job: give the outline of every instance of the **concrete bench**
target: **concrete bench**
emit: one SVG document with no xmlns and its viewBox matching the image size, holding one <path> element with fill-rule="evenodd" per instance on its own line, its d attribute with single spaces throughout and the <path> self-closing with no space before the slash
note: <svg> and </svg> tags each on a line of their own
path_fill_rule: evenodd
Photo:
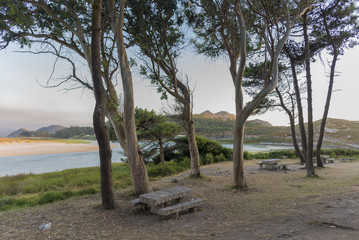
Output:
<svg viewBox="0 0 359 240">
<path fill-rule="evenodd" d="M 158 214 L 162 216 L 166 216 L 183 211 L 191 209 L 195 209 L 193 208 L 197 206 L 204 200 L 200 198 L 196 199 L 184 202 L 174 205 L 169 206 L 164 208 L 159 209 L 159 210 Z"/>
<path fill-rule="evenodd" d="M 328 165 L 330 163 L 334 163 L 334 158 L 330 158 L 328 159 L 327 160 Z"/>
<path fill-rule="evenodd" d="M 259 169 L 263 169 L 263 165 L 266 163 L 260 162 L 262 163 L 257 163 L 255 164 L 259 165 Z"/>
<path fill-rule="evenodd" d="M 274 165 L 274 170 L 279 170 L 277 169 L 282 170 L 288 170 L 287 165 L 289 164 L 276 164 L 278 165 Z"/>
<path fill-rule="evenodd" d="M 356 160 L 355 158 L 341 158 L 341 162 L 346 162 L 347 159 L 349 162 L 352 162 Z"/>
<path fill-rule="evenodd" d="M 135 207 L 138 206 L 142 206 L 143 204 L 144 203 L 140 202 L 140 199 L 134 199 L 129 202 Z"/>
</svg>

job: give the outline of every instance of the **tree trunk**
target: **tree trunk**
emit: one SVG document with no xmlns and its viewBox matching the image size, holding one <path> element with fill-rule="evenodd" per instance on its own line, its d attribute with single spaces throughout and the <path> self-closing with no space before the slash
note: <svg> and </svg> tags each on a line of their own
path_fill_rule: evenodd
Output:
<svg viewBox="0 0 359 240">
<path fill-rule="evenodd" d="M 116 8 L 113 0 L 106 0 L 107 6 L 109 12 L 111 28 L 116 38 L 117 51 L 120 64 L 120 68 L 123 88 L 124 100 L 124 126 L 126 139 L 127 155 L 131 174 L 132 182 L 134 189 L 134 194 L 138 195 L 152 191 L 148 177 L 144 161 L 138 145 L 138 141 L 136 131 L 134 111 L 134 104 L 133 83 L 126 51 L 124 41 L 123 31 L 124 9 L 127 0 L 120 1 L 120 15 L 117 14 Z"/>
<path fill-rule="evenodd" d="M 111 106 L 108 106 L 108 110 L 106 116 L 109 120 L 114 129 L 115 134 L 118 141 L 120 145 L 123 150 L 125 155 L 127 156 L 127 151 L 126 142 L 125 131 L 122 118 L 118 112 L 118 110 L 112 109 L 111 110 Z"/>
<path fill-rule="evenodd" d="M 292 68 L 293 83 L 295 91 L 297 105 L 298 113 L 298 122 L 301 138 L 301 140 L 303 152 L 301 155 L 303 156 L 303 160 L 301 157 L 300 160 L 304 163 L 306 163 L 306 159 L 307 159 L 306 155 L 307 151 L 307 142 L 306 131 L 304 123 L 303 107 L 302 106 L 301 95 L 296 71 L 294 59 L 290 58 L 291 70 Z"/>
<path fill-rule="evenodd" d="M 157 139 L 159 140 L 160 155 L 160 160 L 163 165 L 165 162 L 165 158 L 163 144 L 162 138 Z"/>
<path fill-rule="evenodd" d="M 248 188 L 244 172 L 244 168 L 243 164 L 244 160 L 243 155 L 244 133 L 244 124 L 240 124 L 239 117 L 237 114 L 236 119 L 236 124 L 234 136 L 233 155 L 233 184 L 236 189 L 243 191 L 247 190 Z"/>
<path fill-rule="evenodd" d="M 338 54 L 339 54 L 335 46 L 333 46 L 334 50 L 333 51 L 333 59 L 331 67 L 330 80 L 329 84 L 328 89 L 325 107 L 322 119 L 320 128 L 320 132 L 316 148 L 316 155 L 317 163 L 321 162 L 320 155 L 323 140 L 325 131 L 325 127 L 328 114 L 329 110 L 330 104 L 333 88 L 335 74 L 335 70 L 336 64 L 338 58 Z"/>
<path fill-rule="evenodd" d="M 313 139 L 314 135 L 313 124 L 313 117 L 312 94 L 312 83 L 311 76 L 310 61 L 309 42 L 307 30 L 307 16 L 305 13 L 303 16 L 303 31 L 305 46 L 305 66 L 306 72 L 307 88 L 308 122 L 308 133 L 307 158 L 307 162 L 306 166 L 307 170 L 307 177 L 311 177 L 316 175 L 313 164 Z"/>
<path fill-rule="evenodd" d="M 296 137 L 295 124 L 294 117 L 292 113 L 286 106 L 284 102 L 281 94 L 277 87 L 276 90 L 278 96 L 280 100 L 281 107 L 284 109 L 288 116 L 290 121 L 291 134 L 293 145 L 297 154 L 302 162 L 304 162 L 304 157 L 298 145 L 298 143 Z"/>
<path fill-rule="evenodd" d="M 102 0 L 96 0 L 93 7 L 92 26 L 92 42 L 91 46 L 92 54 L 92 59 L 91 63 L 92 67 L 92 73 L 93 85 L 96 102 L 93 117 L 93 123 L 96 136 L 99 147 L 101 182 L 101 188 L 102 204 L 105 209 L 110 209 L 114 208 L 113 182 L 112 177 L 111 157 L 112 153 L 110 145 L 109 136 L 105 122 L 106 109 L 107 105 L 107 95 L 102 82 L 101 61 L 100 51 L 101 27 Z"/>
<path fill-rule="evenodd" d="M 191 110 L 191 106 L 190 101 L 186 101 L 186 103 L 184 103 L 184 122 L 187 134 L 189 150 L 190 154 L 191 162 L 191 176 L 197 178 L 197 177 L 201 177 L 200 168 L 200 160 L 198 148 L 196 140 L 195 130 L 194 126 L 192 113 Z M 190 97 L 189 95 L 188 98 Z"/>
</svg>

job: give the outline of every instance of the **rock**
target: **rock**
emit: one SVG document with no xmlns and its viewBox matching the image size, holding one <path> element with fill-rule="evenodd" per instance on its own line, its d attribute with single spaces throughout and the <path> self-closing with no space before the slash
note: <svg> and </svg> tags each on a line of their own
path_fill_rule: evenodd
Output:
<svg viewBox="0 0 359 240">
<path fill-rule="evenodd" d="M 179 181 L 180 180 L 176 178 L 172 178 L 171 181 L 171 183 L 178 183 Z"/>
</svg>

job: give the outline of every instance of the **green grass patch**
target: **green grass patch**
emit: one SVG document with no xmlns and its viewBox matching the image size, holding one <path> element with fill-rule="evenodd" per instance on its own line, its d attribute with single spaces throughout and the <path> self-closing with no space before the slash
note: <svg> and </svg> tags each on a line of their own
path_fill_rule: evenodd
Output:
<svg viewBox="0 0 359 240">
<path fill-rule="evenodd" d="M 22 174 L 14 176 L 7 176 L 0 178 L 0 211 L 29 206 L 33 206 L 45 204 L 67 199 L 76 196 L 80 196 L 92 194 L 100 192 L 100 174 L 99 167 L 90 167 L 92 168 L 73 169 L 51 173 L 47 173 L 36 175 L 32 174 L 26 175 Z M 117 190 L 131 185 L 130 173 L 128 164 L 124 163 L 115 163 L 113 166 L 113 173 L 114 189 Z"/>
<path fill-rule="evenodd" d="M 100 192 L 100 172 L 99 167 L 92 167 L 90 168 L 72 169 L 59 172 L 47 173 L 35 175 L 31 174 L 26 175 L 22 174 L 14 176 L 7 176 L 0 178 L 0 211 L 4 211 L 24 207 L 41 205 L 63 200 L 73 197 L 88 195 Z M 156 165 L 152 164 L 147 165 L 148 175 L 152 181 L 161 177 L 172 175 L 187 170 L 189 167 L 188 160 L 180 163 L 172 162 L 167 162 L 163 164 Z M 118 190 L 129 186 L 132 184 L 129 167 L 128 163 L 114 163 L 112 166 L 114 190 Z"/>
</svg>

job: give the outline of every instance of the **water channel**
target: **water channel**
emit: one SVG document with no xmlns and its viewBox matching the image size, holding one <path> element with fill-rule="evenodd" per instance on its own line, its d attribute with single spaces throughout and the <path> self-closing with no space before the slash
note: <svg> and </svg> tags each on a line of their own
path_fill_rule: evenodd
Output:
<svg viewBox="0 0 359 240">
<path fill-rule="evenodd" d="M 0 157 L 0 177 L 8 175 L 15 175 L 24 173 L 27 174 L 31 173 L 36 174 L 60 171 L 67 169 L 91 167 L 99 166 L 99 155 L 97 150 L 92 152 L 63 153 L 51 154 L 31 155 L 7 157 Z M 266 151 L 278 149 L 292 149 L 292 147 L 286 146 L 266 145 L 244 144 L 244 150 L 251 151 Z M 121 148 L 119 147 L 113 149 L 113 153 L 112 162 L 121 162 L 125 157 Z M 232 148 L 234 144 L 221 144 L 225 147 Z"/>
</svg>

